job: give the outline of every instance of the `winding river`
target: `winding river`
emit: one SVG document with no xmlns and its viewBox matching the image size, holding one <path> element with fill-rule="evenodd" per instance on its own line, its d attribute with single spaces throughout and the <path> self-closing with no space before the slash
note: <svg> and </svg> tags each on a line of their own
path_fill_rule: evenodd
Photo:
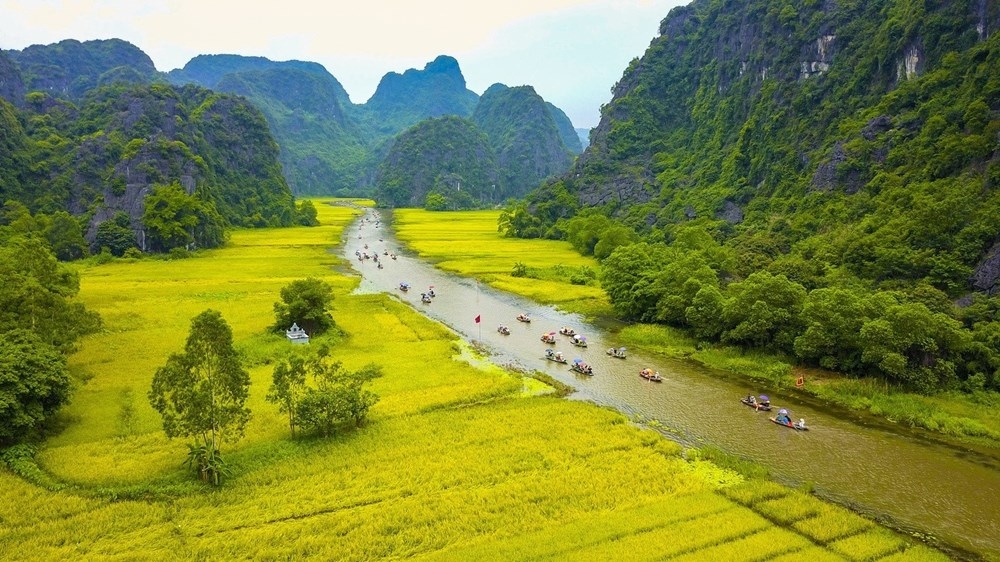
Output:
<svg viewBox="0 0 1000 562">
<path fill-rule="evenodd" d="M 341 251 L 362 278 L 357 292 L 388 292 L 430 317 L 447 325 L 467 340 L 480 340 L 495 353 L 495 361 L 541 371 L 577 389 L 572 398 L 609 406 L 639 420 L 656 420 L 670 437 L 691 445 L 710 444 L 768 466 L 776 477 L 789 483 L 811 482 L 818 493 L 887 521 L 904 530 L 932 535 L 957 548 L 1000 559 L 1000 453 L 975 451 L 941 444 L 916 433 L 875 425 L 780 392 L 768 392 L 774 405 L 788 408 L 794 419 L 805 418 L 812 430 L 802 433 L 770 424 L 767 413 L 758 413 L 737 401 L 748 393 L 768 391 L 687 361 L 659 359 L 630 351 L 626 359 L 611 358 L 604 350 L 620 344 L 613 336 L 579 317 L 442 272 L 403 251 L 387 225 L 375 226 L 376 211 L 368 210 L 365 222 L 347 229 Z M 563 365 L 543 359 L 547 346 L 561 351 L 571 360 L 578 357 L 593 365 L 594 377 L 579 376 Z M 539 335 L 569 325 L 587 337 L 589 348 L 572 347 L 567 337 L 558 335 L 554 347 L 541 343 Z M 660 384 L 647 381 L 637 374 L 645 366 L 658 370 L 665 378 Z M 355 253 L 379 253 L 382 269 L 372 260 L 358 260 Z M 429 304 L 422 303 L 419 294 L 433 285 L 436 296 Z M 500 323 L 510 326 L 511 334 L 505 337 L 495 330 Z M 522 311 L 531 314 L 530 325 L 514 319 Z M 413 286 L 407 293 L 397 289 L 402 281 Z M 398 254 L 395 260 L 381 254 L 387 250 Z"/>
</svg>

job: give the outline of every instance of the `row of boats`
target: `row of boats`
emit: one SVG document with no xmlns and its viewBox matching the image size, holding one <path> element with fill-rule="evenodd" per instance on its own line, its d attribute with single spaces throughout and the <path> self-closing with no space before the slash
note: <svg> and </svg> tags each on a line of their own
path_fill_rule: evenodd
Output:
<svg viewBox="0 0 1000 562">
<path fill-rule="evenodd" d="M 809 429 L 806 425 L 805 421 L 802 417 L 797 421 L 793 422 L 787 409 L 782 408 L 778 410 L 777 415 L 769 418 L 771 422 L 786 427 L 800 431 L 805 431 Z M 772 406 L 769 397 L 765 395 L 756 396 L 750 394 L 740 400 L 745 405 L 753 408 L 757 411 L 772 411 Z"/>
<path fill-rule="evenodd" d="M 556 343 L 556 333 L 570 337 L 570 343 L 577 347 L 588 348 L 587 339 L 571 328 L 564 326 L 556 332 L 546 332 L 541 335 L 541 341 L 551 345 Z M 578 358 L 573 360 L 569 370 L 582 374 L 590 376 L 594 374 L 592 366 Z M 570 363 L 561 352 L 549 348 L 545 350 L 545 359 L 555 362 L 565 364 Z M 648 368 L 644 368 L 638 373 L 641 377 L 654 382 L 662 382 L 663 378 L 658 372 Z M 627 347 L 611 347 L 606 352 L 609 356 L 623 359 L 627 357 Z M 530 324 L 531 318 L 526 314 L 520 314 L 516 320 Z M 502 324 L 497 330 L 503 334 L 509 334 L 509 328 Z"/>
</svg>

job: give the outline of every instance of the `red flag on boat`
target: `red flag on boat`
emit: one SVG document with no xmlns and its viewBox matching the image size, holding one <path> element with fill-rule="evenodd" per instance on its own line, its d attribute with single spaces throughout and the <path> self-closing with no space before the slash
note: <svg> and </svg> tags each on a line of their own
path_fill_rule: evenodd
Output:
<svg viewBox="0 0 1000 562">
<path fill-rule="evenodd" d="M 481 319 L 481 315 L 477 315 L 475 318 L 475 323 L 480 323 Z"/>
</svg>

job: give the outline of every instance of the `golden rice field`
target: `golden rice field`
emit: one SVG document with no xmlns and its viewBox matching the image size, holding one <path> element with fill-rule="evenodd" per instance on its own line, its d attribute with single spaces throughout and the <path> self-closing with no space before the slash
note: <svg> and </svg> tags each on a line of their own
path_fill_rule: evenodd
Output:
<svg viewBox="0 0 1000 562">
<path fill-rule="evenodd" d="M 64 429 L 42 446 L 37 462 L 55 485 L 47 490 L 0 469 L 0 560 L 282 560 L 311 558 L 345 560 L 404 558 L 455 560 L 946 560 L 945 556 L 846 510 L 770 482 L 747 479 L 702 460 L 686 460 L 681 448 L 653 431 L 634 426 L 624 415 L 584 403 L 523 392 L 521 380 L 496 368 L 481 370 L 456 359 L 462 346 L 450 332 L 387 295 L 350 296 L 356 280 L 333 273 L 330 252 L 355 211 L 318 204 L 323 227 L 236 232 L 229 247 L 177 262 L 146 260 L 81 266 L 81 298 L 105 318 L 104 332 L 87 337 L 71 360 L 76 375 L 85 379 L 62 419 Z M 351 369 L 374 360 L 387 373 L 372 386 L 381 397 L 366 427 L 328 439 L 289 439 L 283 416 L 263 400 L 272 370 L 264 362 L 288 344 L 262 332 L 272 321 L 271 306 L 284 283 L 309 275 L 322 277 L 337 287 L 334 316 L 345 336 L 331 340 L 337 357 Z M 223 451 L 233 473 L 218 490 L 201 486 L 181 467 L 186 444 L 165 439 L 145 397 L 154 369 L 183 344 L 191 317 L 208 307 L 220 310 L 231 325 L 239 346 L 254 360 L 250 405 L 255 415 L 244 440 Z M 137 413 L 132 423 L 122 424 L 122 405 L 130 400 Z"/>
<path fill-rule="evenodd" d="M 521 295 L 539 302 L 556 305 L 566 310 L 588 314 L 604 314 L 610 310 L 610 304 L 599 284 L 577 285 L 570 283 L 570 278 L 584 268 L 595 274 L 599 271 L 599 264 L 594 258 L 580 255 L 568 242 L 551 240 L 530 240 L 506 238 L 497 229 L 500 211 L 433 212 L 420 209 L 398 209 L 392 212 L 392 226 L 399 240 L 422 258 L 435 263 L 438 268 L 458 274 L 475 277 L 498 289 Z M 529 277 L 515 277 L 511 274 L 516 263 L 524 264 L 529 272 Z"/>
</svg>

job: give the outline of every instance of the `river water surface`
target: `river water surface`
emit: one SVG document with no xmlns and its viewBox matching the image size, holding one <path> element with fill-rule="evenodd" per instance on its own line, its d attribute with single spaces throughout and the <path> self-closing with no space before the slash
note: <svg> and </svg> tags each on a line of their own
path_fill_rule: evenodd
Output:
<svg viewBox="0 0 1000 562">
<path fill-rule="evenodd" d="M 638 419 L 659 421 L 674 438 L 691 445 L 708 444 L 767 465 L 775 476 L 790 483 L 810 482 L 823 495 L 889 521 L 903 529 L 932 535 L 957 547 L 1000 559 L 1000 454 L 960 449 L 889 427 L 868 425 L 789 395 L 758 388 L 689 362 L 642 355 L 630 350 L 627 359 L 610 358 L 604 350 L 620 344 L 611 335 L 573 315 L 441 271 L 405 252 L 384 222 L 376 228 L 377 211 L 368 210 L 365 219 L 346 230 L 342 253 L 362 277 L 358 292 L 389 292 L 469 340 L 479 340 L 495 352 L 495 361 L 541 371 L 577 389 L 572 398 L 609 406 Z M 811 430 L 804 433 L 770 424 L 767 413 L 752 410 L 738 401 L 749 392 L 768 393 L 774 405 L 789 408 L 793 419 L 805 418 Z M 581 358 L 593 366 L 594 377 L 579 376 L 563 365 L 543 359 L 548 346 L 563 352 L 568 359 Z M 568 325 L 588 339 L 589 348 L 573 347 L 566 336 L 558 335 L 554 347 L 540 342 L 540 335 Z M 665 381 L 651 383 L 637 375 L 644 366 L 659 370 Z M 422 303 L 419 295 L 433 285 L 436 295 L 430 304 Z M 378 253 L 382 269 L 372 260 L 358 260 L 355 253 Z M 533 321 L 528 325 L 514 319 L 521 312 L 529 313 Z M 510 336 L 500 335 L 495 329 L 501 323 L 511 327 Z M 402 281 L 413 287 L 405 293 L 397 288 Z M 396 261 L 382 254 L 386 251 L 397 253 Z"/>
</svg>

